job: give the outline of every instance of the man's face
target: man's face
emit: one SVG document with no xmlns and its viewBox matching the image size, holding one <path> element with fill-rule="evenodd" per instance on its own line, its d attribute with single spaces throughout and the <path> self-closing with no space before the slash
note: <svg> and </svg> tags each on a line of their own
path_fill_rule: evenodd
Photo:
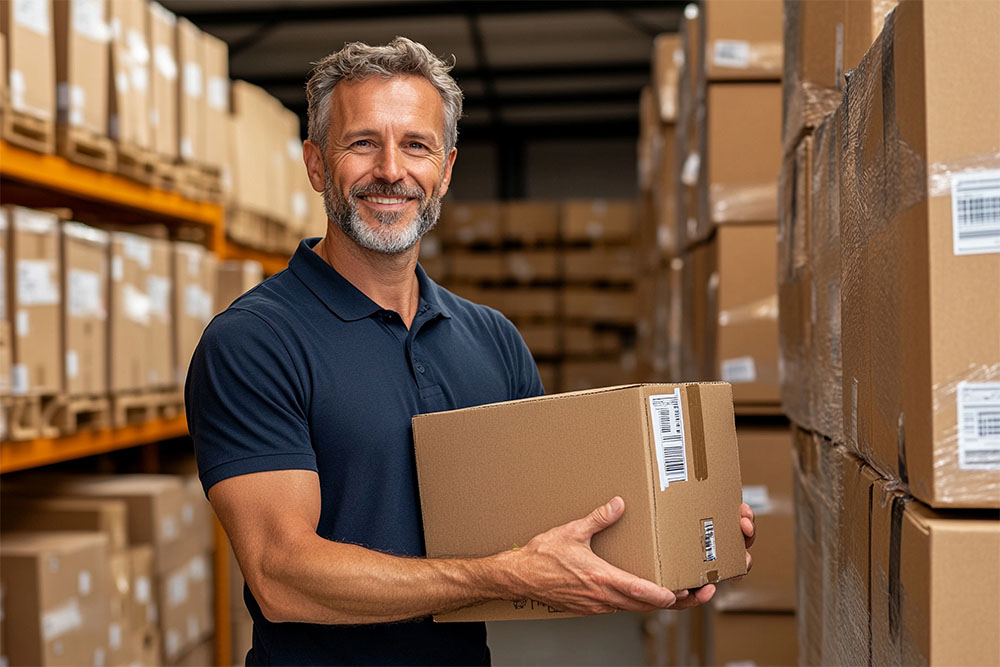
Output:
<svg viewBox="0 0 1000 667">
<path fill-rule="evenodd" d="M 412 248 L 437 221 L 440 211 L 440 201 L 447 190 L 456 151 L 445 152 L 443 103 L 437 91 L 426 79 L 416 76 L 403 76 L 389 79 L 372 78 L 359 82 L 340 82 L 331 93 L 331 123 L 324 169 L 323 195 L 327 215 L 356 243 L 367 249 L 386 254 L 397 254 Z"/>
</svg>

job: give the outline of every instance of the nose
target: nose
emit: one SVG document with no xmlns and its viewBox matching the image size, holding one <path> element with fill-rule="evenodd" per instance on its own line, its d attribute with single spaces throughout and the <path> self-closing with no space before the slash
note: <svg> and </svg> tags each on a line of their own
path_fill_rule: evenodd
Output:
<svg viewBox="0 0 1000 667">
<path fill-rule="evenodd" d="M 388 183 L 395 183 L 403 180 L 405 174 L 398 148 L 391 145 L 387 145 L 380 150 L 377 156 L 373 174 L 378 179 Z"/>
</svg>

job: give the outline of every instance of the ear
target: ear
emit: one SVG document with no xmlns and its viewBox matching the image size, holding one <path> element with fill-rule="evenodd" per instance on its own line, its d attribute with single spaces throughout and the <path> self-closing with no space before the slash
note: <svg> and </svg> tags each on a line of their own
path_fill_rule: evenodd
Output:
<svg viewBox="0 0 1000 667">
<path fill-rule="evenodd" d="M 311 185 L 316 192 L 323 193 L 325 181 L 325 174 L 324 159 L 318 146 L 307 139 L 303 144 L 303 158 Z"/>
<path fill-rule="evenodd" d="M 453 167 L 457 157 L 457 148 L 453 147 L 446 158 L 445 166 L 442 181 L 440 188 L 440 196 L 444 196 L 447 192 L 449 187 L 452 174 Z"/>
</svg>

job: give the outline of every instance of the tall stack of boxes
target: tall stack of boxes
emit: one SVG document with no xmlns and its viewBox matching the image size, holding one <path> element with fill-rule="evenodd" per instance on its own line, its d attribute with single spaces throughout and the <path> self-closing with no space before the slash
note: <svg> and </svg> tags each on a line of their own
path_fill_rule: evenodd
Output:
<svg viewBox="0 0 1000 667">
<path fill-rule="evenodd" d="M 796 425 L 794 452 L 800 659 L 803 664 L 990 664 L 997 662 L 1000 585 L 1000 428 L 1000 236 L 995 203 L 1000 184 L 1000 108 L 983 100 L 1000 99 L 1000 46 L 986 36 L 1000 29 L 1000 9 L 990 2 L 965 5 L 904 0 L 897 7 L 881 2 L 786 2 L 786 80 L 798 86 L 786 88 L 782 212 L 780 291 L 784 404 Z"/>
</svg>

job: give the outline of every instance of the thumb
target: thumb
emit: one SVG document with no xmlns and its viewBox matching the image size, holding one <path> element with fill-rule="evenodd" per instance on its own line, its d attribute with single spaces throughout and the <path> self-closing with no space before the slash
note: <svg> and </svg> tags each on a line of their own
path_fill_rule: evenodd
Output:
<svg viewBox="0 0 1000 667">
<path fill-rule="evenodd" d="M 622 516 L 624 509 L 624 502 L 621 497 L 617 496 L 606 504 L 599 507 L 592 511 L 587 517 L 582 520 L 584 530 L 589 537 L 612 525 Z"/>
</svg>

